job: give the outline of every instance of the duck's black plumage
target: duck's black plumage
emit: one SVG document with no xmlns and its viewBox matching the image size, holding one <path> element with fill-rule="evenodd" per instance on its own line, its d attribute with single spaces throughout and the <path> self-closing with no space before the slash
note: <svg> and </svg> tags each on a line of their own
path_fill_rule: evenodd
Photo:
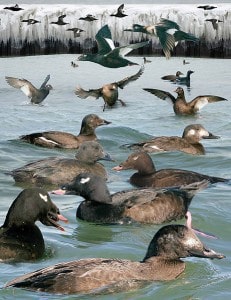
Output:
<svg viewBox="0 0 231 300">
<path fill-rule="evenodd" d="M 0 228 L 0 260 L 5 261 L 15 261 L 34 260 L 42 257 L 45 250 L 45 245 L 42 233 L 39 228 L 34 222 L 39 221 L 47 226 L 52 226 L 61 230 L 65 230 L 57 223 L 59 220 L 68 221 L 60 213 L 55 204 L 51 201 L 50 197 L 45 190 L 37 188 L 32 188 L 30 189 L 25 189 L 19 194 L 10 207 L 6 216 L 4 223 Z"/>
</svg>

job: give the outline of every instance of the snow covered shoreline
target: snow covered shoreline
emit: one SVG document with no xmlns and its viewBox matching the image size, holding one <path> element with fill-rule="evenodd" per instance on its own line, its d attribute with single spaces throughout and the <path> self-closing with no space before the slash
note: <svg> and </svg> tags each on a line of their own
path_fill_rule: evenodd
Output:
<svg viewBox="0 0 231 300">
<path fill-rule="evenodd" d="M 0 40 L 1 44 L 0 53 L 2 56 L 9 55 L 20 55 L 58 53 L 78 53 L 86 51 L 96 50 L 95 35 L 103 25 L 108 24 L 111 30 L 113 40 L 117 43 L 121 45 L 148 39 L 152 41 L 151 46 L 143 50 L 145 54 L 161 54 L 161 48 L 158 39 L 149 35 L 138 33 L 122 31 L 130 27 L 135 23 L 143 25 L 148 25 L 156 23 L 163 17 L 178 23 L 182 30 L 193 34 L 200 39 L 199 46 L 191 42 L 180 43 L 176 48 L 175 55 L 196 56 L 227 57 L 231 57 L 231 4 L 223 3 L 218 3 L 216 9 L 207 11 L 197 8 L 198 4 L 175 4 L 168 5 L 164 4 L 152 5 L 143 4 L 125 5 L 125 12 L 128 16 L 121 18 L 113 17 L 109 15 L 116 12 L 117 5 L 75 5 L 67 4 L 47 5 L 31 4 L 19 5 L 24 9 L 16 12 L 4 9 L 7 5 L 0 5 Z M 49 23 L 57 20 L 59 15 L 66 15 L 64 21 L 70 23 L 63 26 Z M 88 14 L 93 14 L 98 20 L 90 22 L 79 20 L 80 17 L 84 17 Z M 84 30 L 79 37 L 75 37 L 72 31 L 66 29 L 76 27 Z M 212 23 L 204 20 L 214 18 L 223 21 L 218 24 L 218 28 L 214 29 Z M 41 22 L 32 25 L 28 25 L 21 21 L 30 18 L 36 19 Z"/>
</svg>

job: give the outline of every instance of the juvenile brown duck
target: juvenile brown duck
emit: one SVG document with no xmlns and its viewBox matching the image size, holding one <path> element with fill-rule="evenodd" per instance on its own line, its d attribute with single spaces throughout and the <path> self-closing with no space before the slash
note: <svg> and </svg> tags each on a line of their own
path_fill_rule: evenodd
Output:
<svg viewBox="0 0 231 300">
<path fill-rule="evenodd" d="M 97 162 L 100 160 L 112 160 L 109 155 L 104 152 L 103 149 L 99 143 L 95 141 L 87 141 L 82 143 L 77 151 L 75 158 L 50 157 L 40 160 L 29 163 L 24 166 L 11 171 L 6 173 L 7 175 L 11 175 L 17 183 L 30 184 L 42 187 L 51 185 L 56 187 L 72 181 L 77 175 L 83 172 L 90 172 L 102 177 L 106 180 L 107 178 L 107 173 L 103 165 Z"/>
<path fill-rule="evenodd" d="M 95 89 L 85 90 L 80 87 L 76 87 L 75 94 L 80 98 L 85 99 L 90 96 L 94 97 L 97 99 L 100 97 L 102 97 L 105 103 L 103 109 L 104 112 L 106 106 L 111 107 L 115 105 L 116 101 L 118 101 L 124 106 L 125 106 L 125 102 L 120 99 L 118 99 L 118 88 L 122 89 L 128 84 L 131 82 L 136 80 L 143 74 L 144 70 L 144 66 L 142 66 L 137 73 L 131 76 L 125 78 L 117 82 L 115 82 L 103 85 L 100 89 Z"/>
<path fill-rule="evenodd" d="M 130 169 L 138 170 L 130 178 L 130 183 L 135 186 L 142 187 L 150 187 L 159 188 L 168 187 L 191 184 L 191 183 L 198 182 L 203 180 L 207 180 L 211 183 L 224 182 L 228 182 L 228 179 L 212 176 L 206 175 L 191 171 L 187 170 L 179 169 L 162 169 L 157 171 L 151 158 L 149 154 L 143 151 L 133 153 L 123 162 L 119 165 L 113 168 L 114 170 L 118 171 Z"/>
<path fill-rule="evenodd" d="M 94 114 L 88 114 L 83 118 L 80 131 L 78 135 L 74 135 L 70 133 L 58 131 L 49 131 L 43 132 L 33 133 L 26 135 L 21 136 L 20 139 L 25 142 L 36 145 L 49 148 L 59 148 L 72 149 L 76 149 L 85 141 L 90 141 L 98 139 L 95 133 L 95 129 L 100 126 L 110 124 L 111 122 L 105 120 Z"/>
<path fill-rule="evenodd" d="M 168 225 L 163 227 L 155 234 L 148 247 L 147 252 L 142 261 L 133 261 L 124 259 L 92 258 L 60 263 L 34 272 L 23 275 L 9 282 L 5 287 L 11 287 L 24 288 L 28 290 L 32 290 L 57 294 L 66 294 L 104 292 L 104 293 L 125 291 L 138 288 L 152 281 L 163 281 L 172 280 L 178 277 L 185 269 L 185 262 L 179 259 L 193 256 L 202 258 L 221 259 L 225 256 L 205 247 L 195 234 L 192 229 L 182 225 Z"/>
<path fill-rule="evenodd" d="M 59 220 L 67 222 L 67 219 L 62 216 L 55 204 L 51 201 L 50 197 L 45 190 L 37 188 L 33 188 L 29 189 L 25 189 L 19 194 L 10 207 L 6 216 L 4 223 L 0 228 L 0 261 L 15 261 L 34 260 L 42 257 L 45 251 L 45 243 L 41 232 L 39 228 L 34 222 L 38 221 L 47 226 L 52 226 L 63 231 L 64 229 L 57 223 Z"/>
<path fill-rule="evenodd" d="M 180 151 L 194 155 L 201 155 L 205 154 L 205 150 L 203 146 L 200 142 L 201 139 L 218 139 L 219 137 L 214 135 L 210 132 L 205 129 L 201 124 L 192 124 L 185 127 L 182 137 L 174 136 L 164 136 L 156 137 L 152 139 L 140 142 L 127 145 L 126 146 L 131 149 L 139 150 L 143 150 L 150 153 L 153 152 Z"/>
<path fill-rule="evenodd" d="M 185 217 L 192 199 L 197 192 L 207 186 L 207 180 L 183 187 L 168 189 L 157 189 L 149 188 L 125 190 L 111 195 L 104 180 L 100 177 L 91 173 L 81 173 L 69 184 L 65 184 L 61 190 L 52 191 L 56 194 L 72 194 L 79 195 L 85 199 L 77 208 L 76 217 L 89 222 L 102 223 L 118 223 L 120 224 L 136 222 L 150 224 L 161 224 L 165 222 L 169 222 L 181 219 Z"/>
<path fill-rule="evenodd" d="M 189 102 L 186 102 L 185 96 L 183 88 L 179 87 L 174 91 L 178 94 L 177 95 L 176 99 L 171 93 L 161 90 L 157 89 L 144 88 L 143 90 L 149 92 L 159 98 L 167 101 L 173 105 L 173 109 L 176 115 L 191 115 L 195 114 L 199 111 L 206 105 L 209 103 L 217 102 L 222 101 L 226 101 L 228 100 L 224 98 L 219 96 L 211 95 L 204 95 L 198 96 Z"/>
<path fill-rule="evenodd" d="M 11 86 L 18 89 L 22 89 L 20 90 L 30 99 L 31 103 L 35 104 L 39 104 L 48 96 L 51 89 L 53 89 L 51 85 L 47 84 L 50 78 L 50 75 L 47 75 L 47 76 L 42 84 L 39 89 L 34 86 L 31 82 L 25 79 L 21 79 L 12 77 L 5 77 L 7 83 Z"/>
</svg>

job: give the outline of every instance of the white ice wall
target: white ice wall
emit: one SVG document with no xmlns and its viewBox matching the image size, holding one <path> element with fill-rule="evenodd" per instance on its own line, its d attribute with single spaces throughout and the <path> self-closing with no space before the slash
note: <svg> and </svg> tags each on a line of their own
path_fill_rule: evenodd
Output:
<svg viewBox="0 0 231 300">
<path fill-rule="evenodd" d="M 12 46 L 20 48 L 25 39 L 29 42 L 38 41 L 43 48 L 45 39 L 57 39 L 61 41 L 68 45 L 69 39 L 78 40 L 81 44 L 87 38 L 94 38 L 97 32 L 103 25 L 108 24 L 111 30 L 113 40 L 118 41 L 121 45 L 128 43 L 132 40 L 137 40 L 142 38 L 142 34 L 138 33 L 124 32 L 123 29 L 131 27 L 134 23 L 145 25 L 156 23 L 162 18 L 166 18 L 175 21 L 180 25 L 182 30 L 189 32 L 200 38 L 204 38 L 207 43 L 216 44 L 219 40 L 223 39 L 228 41 L 231 40 L 231 4 L 224 4 L 218 3 L 216 9 L 210 11 L 206 11 L 197 8 L 198 4 L 192 5 L 183 4 L 161 5 L 125 5 L 125 12 L 128 16 L 124 18 L 111 17 L 110 14 L 116 12 L 117 5 L 64 5 L 39 5 L 35 4 L 31 5 L 19 5 L 25 9 L 17 12 L 12 12 L 3 8 L 11 5 L 0 5 L 0 41 L 6 42 L 11 40 Z M 74 38 L 72 32 L 65 30 L 72 27 L 78 27 L 85 30 L 79 38 Z M 211 23 L 204 20 L 207 18 L 218 18 L 224 22 L 219 24 L 218 30 L 214 30 Z M 66 14 L 64 21 L 71 24 L 60 26 L 49 23 L 57 20 L 57 16 Z M 89 22 L 78 20 L 88 14 L 92 14 L 98 18 L 98 21 Z M 42 22 L 30 26 L 20 21 L 29 18 L 34 18 Z M 148 35 L 148 39 L 152 39 L 156 47 L 158 47 L 158 40 Z"/>
</svg>

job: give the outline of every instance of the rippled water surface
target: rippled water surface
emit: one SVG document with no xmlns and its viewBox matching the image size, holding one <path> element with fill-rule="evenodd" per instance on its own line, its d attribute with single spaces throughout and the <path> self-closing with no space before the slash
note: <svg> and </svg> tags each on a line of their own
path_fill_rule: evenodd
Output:
<svg viewBox="0 0 231 300">
<path fill-rule="evenodd" d="M 79 68 L 72 68 L 69 63 L 77 58 L 71 55 L 0 58 L 0 123 L 0 187 L 1 191 L 0 206 L 0 224 L 3 223 L 9 206 L 21 190 L 4 172 L 21 166 L 29 162 L 50 156 L 62 156 L 73 157 L 76 151 L 48 150 L 16 141 L 20 135 L 32 132 L 50 130 L 60 130 L 78 134 L 82 119 L 86 114 L 95 113 L 113 123 L 97 129 L 98 138 L 105 149 L 116 161 L 104 163 L 109 175 L 108 185 L 111 193 L 131 187 L 127 180 L 133 171 L 115 172 L 110 169 L 126 158 L 131 151 L 119 147 L 123 144 L 138 141 L 153 135 L 181 135 L 185 126 L 194 123 L 200 123 L 211 132 L 222 137 L 217 140 L 207 140 L 203 142 L 207 152 L 205 156 L 192 156 L 180 153 L 171 153 L 151 154 L 157 169 L 172 167 L 188 169 L 211 175 L 231 178 L 231 139 L 230 135 L 231 127 L 230 119 L 231 113 L 230 78 L 231 60 L 223 60 L 189 58 L 190 65 L 183 65 L 183 58 L 172 58 L 168 61 L 163 57 L 149 57 L 153 61 L 145 66 L 145 71 L 139 80 L 131 83 L 120 91 L 120 98 L 126 102 L 127 106 L 123 107 L 118 103 L 117 108 L 102 110 L 103 100 L 90 98 L 83 100 L 76 97 L 73 89 L 80 84 L 84 89 L 99 88 L 102 84 L 120 80 L 137 72 L 139 66 L 128 67 L 119 69 L 108 69 L 89 62 L 79 62 Z M 231 184 L 217 184 L 197 194 L 192 201 L 191 208 L 194 226 L 216 235 L 219 239 L 209 239 L 201 238 L 207 246 L 226 255 L 224 260 L 210 260 L 195 258 L 186 259 L 187 269 L 178 279 L 164 283 L 153 283 L 139 290 L 127 293 L 99 296 L 93 299 L 230 299 L 231 295 L 230 267 L 231 245 L 230 215 L 231 209 L 230 198 Z M 0 264 L 1 273 L 0 284 L 2 288 L 7 281 L 27 272 L 59 262 L 88 257 L 114 257 L 141 260 L 151 239 L 160 226 L 150 225 L 115 226 L 101 226 L 78 221 L 75 217 L 77 207 L 82 198 L 74 196 L 52 196 L 52 200 L 56 203 L 63 215 L 69 219 L 64 233 L 37 223 L 42 231 L 46 242 L 47 254 L 43 259 L 34 263 Z M 142 90 L 142 88 L 158 88 L 174 93 L 176 85 L 162 81 L 160 77 L 167 74 L 173 74 L 179 69 L 185 74 L 189 68 L 195 72 L 191 77 L 191 90 L 185 89 L 187 101 L 201 94 L 212 94 L 222 96 L 230 100 L 219 103 L 209 104 L 195 117 L 177 117 L 169 104 Z M 50 83 L 55 88 L 41 106 L 29 104 L 24 94 L 6 84 L 4 76 L 22 77 L 31 81 L 39 87 L 47 74 L 51 75 Z M 35 293 L 18 289 L 2 289 L 0 291 L 0 299 L 57 299 L 57 296 Z M 142 57 L 130 57 L 135 62 L 142 64 Z M 79 298 L 77 296 L 59 297 L 65 299 Z M 87 296 L 83 299 L 92 298 Z"/>
</svg>

